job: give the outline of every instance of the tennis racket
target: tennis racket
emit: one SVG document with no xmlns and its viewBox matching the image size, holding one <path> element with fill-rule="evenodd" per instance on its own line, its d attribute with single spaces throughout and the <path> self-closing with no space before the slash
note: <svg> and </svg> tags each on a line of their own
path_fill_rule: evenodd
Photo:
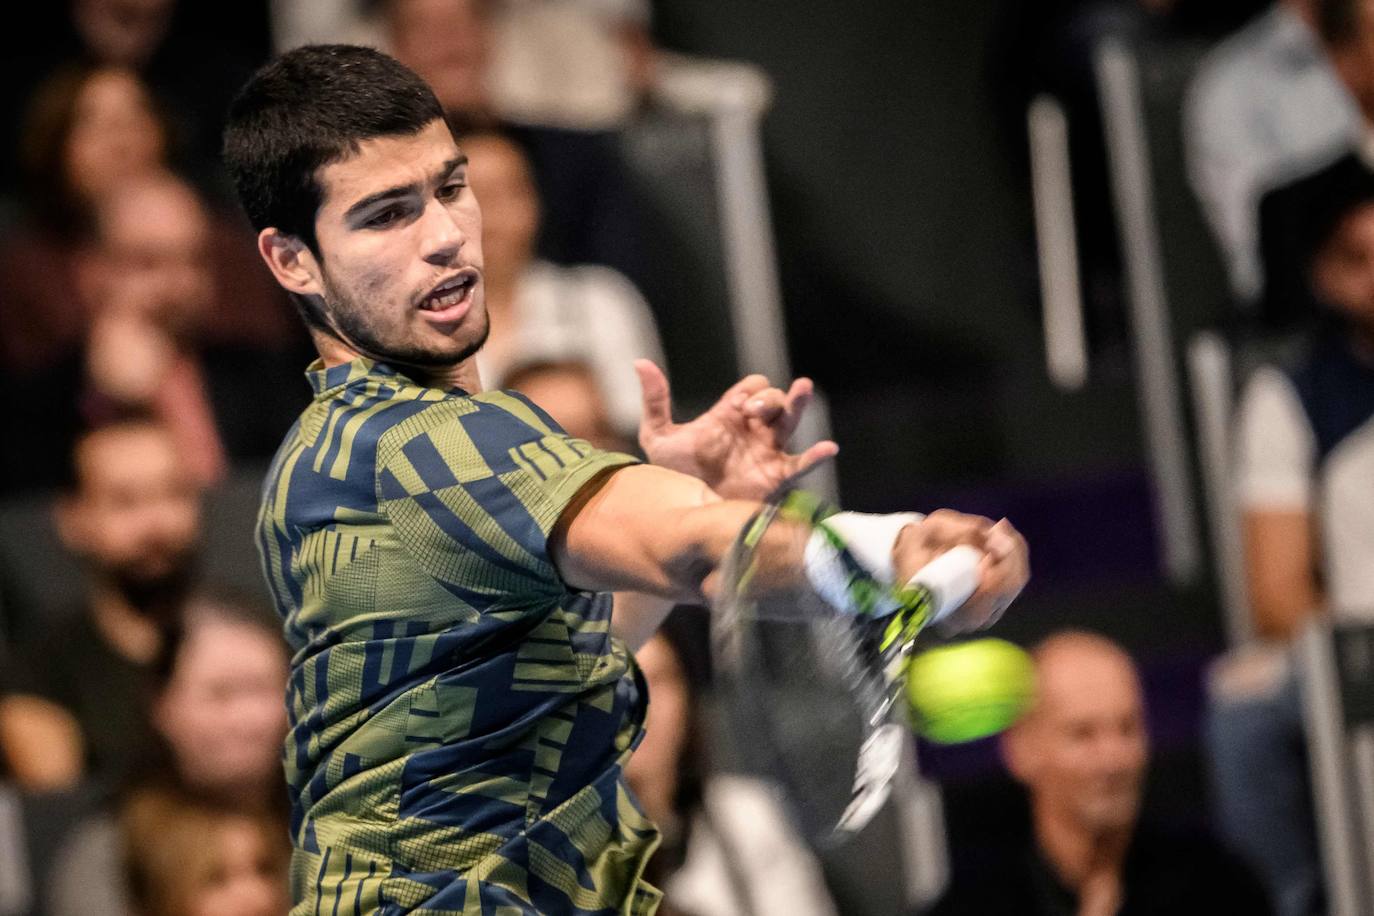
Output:
<svg viewBox="0 0 1374 916">
<path fill-rule="evenodd" d="M 712 616 L 712 650 L 719 679 L 717 699 L 735 730 L 744 765 L 777 785 L 797 826 L 819 848 L 840 844 L 864 829 L 885 803 L 901 770 L 912 770 L 912 739 L 902 699 L 907 663 L 919 634 L 940 608 L 958 606 L 967 599 L 977 581 L 978 551 L 960 547 L 933 563 L 934 574 L 902 589 L 887 588 L 868 576 L 847 549 L 842 537 L 821 523 L 830 511 L 811 496 L 795 491 L 767 502 L 742 530 L 725 561 Z M 828 602 L 806 576 L 797 576 L 794 584 L 762 586 L 757 578 L 759 548 L 770 527 L 781 522 L 806 524 L 825 535 L 831 562 L 852 600 L 848 612 L 834 606 L 834 583 L 823 590 L 833 599 Z"/>
</svg>

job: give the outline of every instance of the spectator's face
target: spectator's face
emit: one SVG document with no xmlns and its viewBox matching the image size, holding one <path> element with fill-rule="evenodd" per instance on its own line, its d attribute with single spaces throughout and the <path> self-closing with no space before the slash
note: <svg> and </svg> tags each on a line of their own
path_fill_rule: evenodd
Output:
<svg viewBox="0 0 1374 916">
<path fill-rule="evenodd" d="M 1089 832 L 1129 828 L 1137 816 L 1148 753 L 1140 689 L 1133 669 L 1125 658 L 1097 650 L 1063 647 L 1040 658 L 1037 708 L 1007 736 L 1006 745 L 1013 772 L 1028 788 L 1038 815 L 1047 815 Z"/>
<path fill-rule="evenodd" d="M 88 559 L 100 573 L 129 585 L 148 585 L 179 576 L 189 564 L 200 529 L 200 496 L 166 431 L 153 425 L 126 425 L 99 431 L 81 441 L 76 456 L 78 492 L 59 507 L 59 529 L 68 546 Z"/>
<path fill-rule="evenodd" d="M 464 140 L 463 147 L 469 158 L 469 172 L 475 192 L 480 195 L 484 210 L 483 233 L 483 249 L 489 272 L 512 277 L 525 267 L 532 258 L 535 238 L 539 225 L 539 205 L 537 193 L 526 161 L 521 151 L 508 141 L 488 135 L 477 135 Z"/>
<path fill-rule="evenodd" d="M 488 327 L 482 280 L 481 210 L 467 183 L 467 168 L 445 124 L 437 120 L 414 136 L 378 138 L 361 142 L 358 154 L 320 169 L 319 179 L 324 195 L 315 223 L 321 260 L 306 259 L 310 280 L 298 289 L 319 290 L 327 315 L 354 350 L 401 365 L 435 369 L 450 367 L 473 355 L 486 339 Z"/>
<path fill-rule="evenodd" d="M 649 816 L 661 826 L 675 822 L 674 797 L 677 791 L 679 761 L 684 751 L 688 728 L 690 696 L 682 666 L 667 639 L 660 635 L 654 637 L 635 653 L 648 685 L 650 699 L 645 724 L 645 737 L 625 768 L 627 781 Z"/>
<path fill-rule="evenodd" d="M 93 57 L 100 61 L 122 66 L 141 66 L 150 58 L 165 34 L 173 7 L 173 0 L 76 0 L 73 7 L 73 17 L 82 38 Z"/>
<path fill-rule="evenodd" d="M 209 260 L 209 225 L 201 204 L 189 188 L 172 179 L 147 181 L 114 192 L 102 211 L 100 222 L 100 246 L 103 287 L 98 294 L 101 307 L 124 309 L 173 331 L 188 330 L 209 307 L 214 296 L 214 279 Z"/>
<path fill-rule="evenodd" d="M 1374 202 L 1361 206 L 1345 217 L 1319 252 L 1313 263 L 1313 284 L 1321 300 L 1336 308 L 1345 316 L 1367 327 L 1374 327 Z"/>
<path fill-rule="evenodd" d="M 68 185 L 84 200 L 97 201 L 126 181 L 154 170 L 162 164 L 165 156 L 165 139 L 162 128 L 153 112 L 143 84 L 129 71 L 118 69 L 99 70 L 85 82 L 78 97 L 64 152 Z"/>
<path fill-rule="evenodd" d="M 198 619 L 193 616 L 190 631 L 178 654 L 173 675 L 157 703 L 155 722 L 170 746 L 182 777 L 193 787 L 235 798 L 261 792 L 280 778 L 280 746 L 287 727 L 283 700 L 287 663 L 279 641 L 265 631 L 246 624 L 216 619 Z"/>
<path fill-rule="evenodd" d="M 482 0 L 391 0 L 386 7 L 392 54 L 430 85 L 447 112 L 481 113 L 485 108 L 487 100 L 486 79 L 489 37 Z"/>
<path fill-rule="evenodd" d="M 219 830 L 220 854 L 219 867 L 197 891 L 187 916 L 279 916 L 288 909 L 281 865 L 263 834 L 261 826 L 248 818 L 232 817 L 224 821 Z"/>
<path fill-rule="evenodd" d="M 579 364 L 558 364 L 538 367 L 519 373 L 508 382 L 508 386 L 520 392 L 548 412 L 569 435 L 586 440 L 598 448 L 623 451 L 626 447 L 610 426 L 602 397 L 590 368 Z"/>
</svg>

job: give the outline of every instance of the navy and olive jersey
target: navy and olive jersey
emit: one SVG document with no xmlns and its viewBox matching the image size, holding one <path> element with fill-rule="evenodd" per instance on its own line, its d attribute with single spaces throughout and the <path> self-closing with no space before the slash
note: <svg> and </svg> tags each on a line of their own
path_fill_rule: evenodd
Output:
<svg viewBox="0 0 1374 916">
<path fill-rule="evenodd" d="M 548 415 L 516 393 L 446 391 L 424 386 L 387 365 L 362 358 L 326 370 L 317 363 L 308 374 L 316 395 L 278 452 L 264 488 L 257 535 L 267 578 L 294 654 L 287 694 L 291 726 L 284 751 L 292 804 L 294 913 L 650 914 L 659 894 L 640 877 L 658 836 L 623 784 L 622 767 L 642 733 L 645 689 L 628 650 L 610 634 L 610 595 L 575 591 L 560 579 L 548 552 L 549 533 L 578 490 L 602 472 L 634 461 L 566 436 Z"/>
</svg>

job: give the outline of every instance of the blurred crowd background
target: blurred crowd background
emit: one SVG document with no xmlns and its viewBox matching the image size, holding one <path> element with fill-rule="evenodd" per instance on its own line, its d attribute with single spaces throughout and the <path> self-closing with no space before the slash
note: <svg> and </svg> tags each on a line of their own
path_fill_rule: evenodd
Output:
<svg viewBox="0 0 1374 916">
<path fill-rule="evenodd" d="M 918 750 L 924 774 L 856 845 L 806 850 L 713 715 L 703 615 L 682 609 L 639 657 L 655 700 L 629 779 L 666 838 L 652 868 L 672 914 L 941 913 L 1374 913 L 1374 685 L 1374 163 L 1374 4 L 1366 0 L 756 0 L 240 0 L 68 0 L 26 9 L 0 61 L 0 375 L 6 418 L 0 454 L 0 914 L 181 916 L 284 913 L 288 814 L 280 767 L 288 661 L 261 584 L 252 533 L 259 481 L 276 445 L 308 398 L 309 339 L 259 261 L 218 159 L 222 114 L 239 85 L 274 52 L 312 41 L 382 46 L 431 83 L 459 133 L 483 212 L 491 341 L 479 358 L 485 384 L 525 391 L 575 434 L 607 447 L 634 450 L 640 396 L 630 360 L 647 355 L 667 368 L 682 415 L 694 414 L 743 372 L 812 376 L 822 396 L 807 436 L 834 435 L 843 451 L 813 485 L 852 509 L 947 506 L 1013 519 L 1031 543 L 1034 581 L 999 633 L 1035 651 L 1039 701 L 1002 739 Z"/>
</svg>

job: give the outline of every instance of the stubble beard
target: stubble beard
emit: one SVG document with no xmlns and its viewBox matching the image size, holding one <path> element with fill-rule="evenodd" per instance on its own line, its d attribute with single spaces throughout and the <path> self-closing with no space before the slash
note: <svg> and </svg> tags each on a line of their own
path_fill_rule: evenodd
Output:
<svg viewBox="0 0 1374 916">
<path fill-rule="evenodd" d="M 473 357 L 485 344 L 490 332 L 490 322 L 484 308 L 478 318 L 481 324 L 472 340 L 456 352 L 409 345 L 400 342 L 384 341 L 369 318 L 367 307 L 333 284 L 327 273 L 323 276 L 325 316 L 334 325 L 330 330 L 345 343 L 365 356 L 390 365 L 422 369 L 429 373 L 451 368 Z"/>
</svg>

